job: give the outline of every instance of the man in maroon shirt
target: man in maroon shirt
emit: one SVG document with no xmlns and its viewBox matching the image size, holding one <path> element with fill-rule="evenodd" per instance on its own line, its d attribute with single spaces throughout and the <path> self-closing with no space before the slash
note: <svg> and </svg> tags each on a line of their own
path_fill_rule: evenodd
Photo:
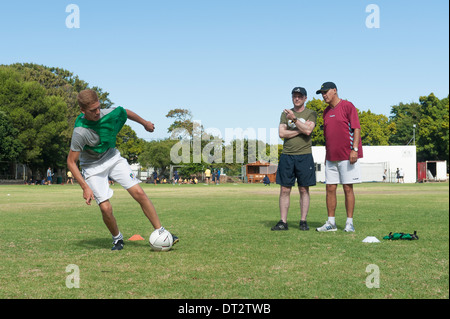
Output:
<svg viewBox="0 0 450 319">
<path fill-rule="evenodd" d="M 326 183 L 326 199 L 328 219 L 324 225 L 316 229 L 318 231 L 336 231 L 335 212 L 337 204 L 336 194 L 337 184 L 342 184 L 345 196 L 345 204 L 347 215 L 346 225 L 344 231 L 349 232 L 354 232 L 353 217 L 355 202 L 355 198 L 352 184 L 361 183 L 361 174 L 358 159 L 363 157 L 360 128 L 360 124 L 357 110 L 351 102 L 343 100 L 338 97 L 336 85 L 332 82 L 325 82 L 315 94 L 321 94 L 324 100 L 328 105 L 323 114 L 324 124 L 324 132 L 326 147 L 325 171 Z"/>
</svg>

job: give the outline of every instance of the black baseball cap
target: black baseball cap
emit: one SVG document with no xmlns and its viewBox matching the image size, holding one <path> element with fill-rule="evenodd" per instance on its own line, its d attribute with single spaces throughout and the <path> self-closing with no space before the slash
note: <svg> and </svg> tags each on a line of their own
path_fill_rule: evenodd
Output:
<svg viewBox="0 0 450 319">
<path fill-rule="evenodd" d="M 337 89 L 336 85 L 332 82 L 326 82 L 324 83 L 323 83 L 320 89 L 316 91 L 316 94 L 322 94 L 320 93 L 325 92 L 329 90 L 330 89 Z"/>
<path fill-rule="evenodd" d="M 295 87 L 292 91 L 291 93 L 293 94 L 295 93 L 299 93 L 305 96 L 307 96 L 307 92 L 305 88 L 301 87 Z"/>
</svg>

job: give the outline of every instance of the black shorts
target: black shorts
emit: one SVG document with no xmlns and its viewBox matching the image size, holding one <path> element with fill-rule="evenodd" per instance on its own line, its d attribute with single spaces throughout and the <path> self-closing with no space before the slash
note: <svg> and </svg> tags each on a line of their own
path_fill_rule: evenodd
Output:
<svg viewBox="0 0 450 319">
<path fill-rule="evenodd" d="M 316 184 L 315 163 L 312 154 L 297 155 L 293 155 L 281 154 L 280 160 L 278 166 L 276 177 L 276 183 L 282 186 L 290 187 L 295 186 L 295 181 L 297 178 L 297 184 L 304 187 L 317 185 Z"/>
</svg>

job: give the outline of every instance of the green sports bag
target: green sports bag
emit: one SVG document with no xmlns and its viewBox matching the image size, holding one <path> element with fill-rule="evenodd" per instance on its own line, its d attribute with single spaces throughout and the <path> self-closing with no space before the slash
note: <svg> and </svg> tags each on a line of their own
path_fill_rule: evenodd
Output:
<svg viewBox="0 0 450 319">
<path fill-rule="evenodd" d="M 405 233 L 394 233 L 390 232 L 388 236 L 383 237 L 383 239 L 390 240 L 416 240 L 420 238 L 417 235 L 417 231 L 413 231 L 415 232 L 413 234 Z"/>
</svg>

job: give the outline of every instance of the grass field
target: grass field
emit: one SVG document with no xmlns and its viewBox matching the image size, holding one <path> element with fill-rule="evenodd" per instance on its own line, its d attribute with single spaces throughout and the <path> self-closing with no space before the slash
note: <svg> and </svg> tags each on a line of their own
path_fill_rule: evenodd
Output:
<svg viewBox="0 0 450 319">
<path fill-rule="evenodd" d="M 311 187 L 311 206 L 308 220 L 311 231 L 299 231 L 298 191 L 293 192 L 288 220 L 290 231 L 274 232 L 269 229 L 279 220 L 278 201 L 279 186 L 245 185 L 153 185 L 141 184 L 154 203 L 165 227 L 181 238 L 170 252 L 152 252 L 147 241 L 152 229 L 136 202 L 119 185 L 113 186 L 115 194 L 111 200 L 120 229 L 126 239 L 139 233 L 146 241 L 126 241 L 123 251 L 111 251 L 111 238 L 101 219 L 97 205 L 86 206 L 78 185 L 26 186 L 0 186 L 0 298 L 61 298 L 66 299 L 85 298 L 242 299 L 315 299 L 372 299 L 449 298 L 449 184 L 372 184 L 356 185 L 355 233 L 344 233 L 345 213 L 342 189 L 338 192 L 337 224 L 339 231 L 331 233 L 318 233 L 313 230 L 326 220 L 325 185 Z M 381 238 L 391 232 L 409 232 L 418 231 L 418 241 L 386 241 Z M 65 279 L 74 272 L 65 270 L 71 264 L 79 268 L 79 288 L 67 288 Z M 379 288 L 368 288 L 366 282 L 372 273 L 365 270 L 370 264 L 379 268 Z M 382 243 L 361 243 L 366 236 L 376 236 Z"/>
</svg>

